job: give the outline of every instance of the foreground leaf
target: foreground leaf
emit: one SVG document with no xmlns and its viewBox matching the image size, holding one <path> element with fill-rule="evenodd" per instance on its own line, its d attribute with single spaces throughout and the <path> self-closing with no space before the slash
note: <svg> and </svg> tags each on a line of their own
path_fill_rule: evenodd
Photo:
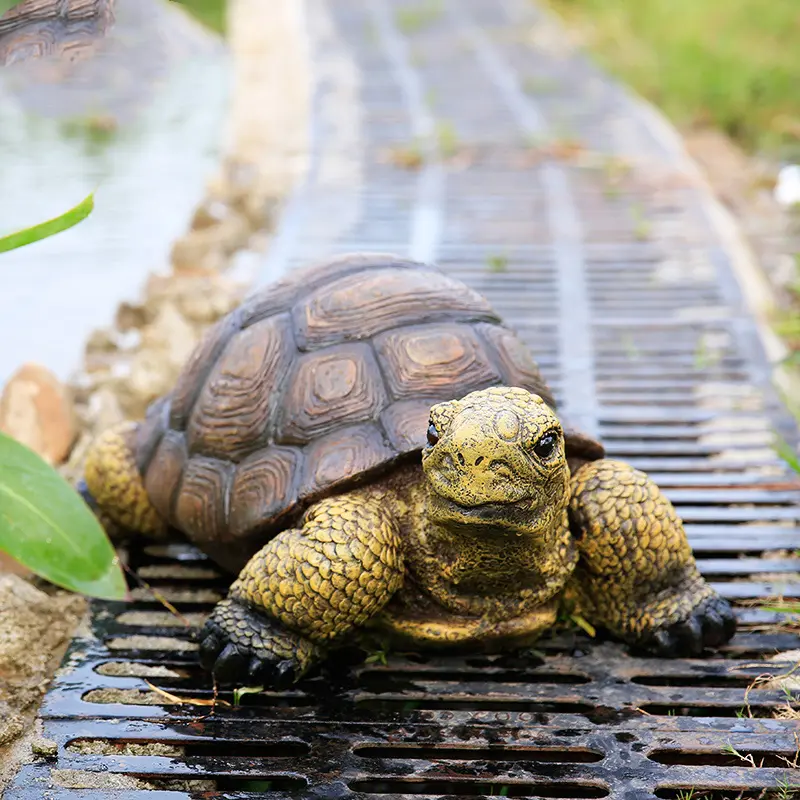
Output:
<svg viewBox="0 0 800 800">
<path fill-rule="evenodd" d="M 4 15 L 8 10 L 19 4 L 23 0 L 0 0 L 0 16 Z"/>
<path fill-rule="evenodd" d="M 34 572 L 52 583 L 72 591 L 106 599 L 124 599 L 127 594 L 127 585 L 112 545 L 93 513 L 66 480 L 35 453 L 10 437 L 0 433 L 0 548 Z"/>
<path fill-rule="evenodd" d="M 60 216 L 39 224 L 5 236 L 0 237 L 0 253 L 5 252 L 34 243 L 64 231 L 72 227 L 89 216 L 94 207 L 94 194 L 92 193 L 77 205 Z"/>
</svg>

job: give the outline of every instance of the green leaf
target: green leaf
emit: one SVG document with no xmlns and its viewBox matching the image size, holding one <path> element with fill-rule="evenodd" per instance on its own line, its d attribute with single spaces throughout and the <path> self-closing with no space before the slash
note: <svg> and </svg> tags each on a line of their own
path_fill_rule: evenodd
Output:
<svg viewBox="0 0 800 800">
<path fill-rule="evenodd" d="M 583 617 L 577 614 L 573 614 L 568 618 L 592 638 L 595 638 L 596 634 L 595 628 Z"/>
<path fill-rule="evenodd" d="M 264 686 L 243 686 L 241 687 L 234 688 L 233 693 L 233 702 L 234 706 L 240 706 L 242 697 L 249 694 L 256 694 L 264 691 Z"/>
<path fill-rule="evenodd" d="M 127 586 L 114 549 L 99 522 L 83 500 L 64 478 L 35 453 L 10 437 L 0 433 L 0 548 L 34 572 L 52 583 L 72 591 L 106 599 L 124 599 L 127 595 Z"/>
<path fill-rule="evenodd" d="M 0 16 L 4 15 L 10 9 L 19 4 L 23 0 L 0 0 Z"/>
<path fill-rule="evenodd" d="M 20 247 L 34 243 L 64 231 L 72 227 L 89 216 L 94 207 L 94 194 L 92 193 L 77 205 L 60 216 L 34 226 L 0 237 L 0 254 Z"/>
</svg>

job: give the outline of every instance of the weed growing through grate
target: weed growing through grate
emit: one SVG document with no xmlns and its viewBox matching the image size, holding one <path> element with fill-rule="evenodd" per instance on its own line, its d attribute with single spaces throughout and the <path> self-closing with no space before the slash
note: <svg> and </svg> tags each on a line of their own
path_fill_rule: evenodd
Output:
<svg viewBox="0 0 800 800">
<path fill-rule="evenodd" d="M 388 651 L 384 649 L 376 649 L 368 654 L 364 661 L 364 664 L 380 664 L 384 666 L 388 666 Z"/>
<path fill-rule="evenodd" d="M 407 35 L 419 32 L 432 25 L 442 17 L 444 10 L 441 0 L 430 0 L 412 7 L 398 9 L 395 15 L 395 24 L 400 31 Z"/>
<path fill-rule="evenodd" d="M 632 206 L 631 213 L 634 223 L 634 235 L 637 240 L 642 241 L 651 239 L 651 223 L 647 219 L 643 207 L 637 203 Z"/>
<path fill-rule="evenodd" d="M 508 257 L 503 254 L 489 255 L 486 260 L 488 271 L 492 273 L 506 273 L 508 266 Z"/>
<path fill-rule="evenodd" d="M 436 139 L 438 148 L 441 156 L 446 159 L 450 159 L 454 157 L 459 153 L 460 147 L 458 134 L 452 122 L 448 120 L 439 120 L 436 125 Z"/>
<path fill-rule="evenodd" d="M 233 706 L 240 706 L 241 704 L 242 697 L 251 694 L 257 694 L 265 690 L 263 686 L 244 686 L 242 687 L 238 687 L 233 690 Z"/>
</svg>

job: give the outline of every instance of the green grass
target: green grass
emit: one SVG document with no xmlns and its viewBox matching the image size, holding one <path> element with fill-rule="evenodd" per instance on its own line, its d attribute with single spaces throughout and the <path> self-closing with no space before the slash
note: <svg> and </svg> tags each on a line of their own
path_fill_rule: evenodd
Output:
<svg viewBox="0 0 800 800">
<path fill-rule="evenodd" d="M 750 150 L 781 150 L 784 154 L 800 152 L 800 47 L 796 46 L 800 23 L 800 7 L 795 0 L 623 0 L 547 0 L 553 9 L 580 33 L 584 42 L 600 63 L 662 109 L 679 125 L 703 124 L 717 126 Z"/>
<path fill-rule="evenodd" d="M 226 25 L 226 0 L 173 0 L 184 7 L 201 22 L 210 28 L 220 33 L 224 33 Z"/>
</svg>

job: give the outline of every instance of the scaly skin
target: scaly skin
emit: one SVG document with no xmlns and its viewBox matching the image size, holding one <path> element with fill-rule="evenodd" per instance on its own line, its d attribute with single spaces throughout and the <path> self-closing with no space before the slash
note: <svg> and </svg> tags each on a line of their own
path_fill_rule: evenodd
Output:
<svg viewBox="0 0 800 800">
<path fill-rule="evenodd" d="M 576 598 L 583 614 L 627 642 L 666 654 L 675 647 L 675 637 L 683 639 L 684 651 L 696 655 L 707 645 L 718 645 L 728 638 L 722 617 L 729 613 L 727 605 L 702 578 L 697 568 L 681 522 L 672 505 L 648 476 L 624 463 L 605 459 L 582 466 L 573 478 L 570 509 L 576 534 L 580 535 L 581 560 L 570 586 L 570 594 Z M 667 631 L 677 625 L 673 638 Z M 694 618 L 696 608 L 701 610 L 700 617 Z"/>
<path fill-rule="evenodd" d="M 334 645 L 368 627 L 379 630 L 405 645 L 494 648 L 527 644 L 554 623 L 560 601 L 577 602 L 584 617 L 640 648 L 664 655 L 696 654 L 730 639 L 735 627 L 730 607 L 699 577 L 683 528 L 670 504 L 648 477 L 624 464 L 605 460 L 582 466 L 571 480 L 560 423 L 540 398 L 520 389 L 492 388 L 434 407 L 421 467 L 406 467 L 368 487 L 317 503 L 307 512 L 301 529 L 283 532 L 252 559 L 204 628 L 201 649 L 202 662 L 220 679 L 234 681 L 265 677 L 282 686 L 302 675 Z"/>
<path fill-rule="evenodd" d="M 168 528 L 151 504 L 133 454 L 133 447 L 137 425 L 125 422 L 113 427 L 106 431 L 93 442 L 88 452 L 84 470 L 84 477 L 87 490 L 98 508 L 97 515 L 102 520 L 106 516 L 125 531 L 142 534 L 147 537 L 156 539 L 165 538 Z"/>
</svg>

